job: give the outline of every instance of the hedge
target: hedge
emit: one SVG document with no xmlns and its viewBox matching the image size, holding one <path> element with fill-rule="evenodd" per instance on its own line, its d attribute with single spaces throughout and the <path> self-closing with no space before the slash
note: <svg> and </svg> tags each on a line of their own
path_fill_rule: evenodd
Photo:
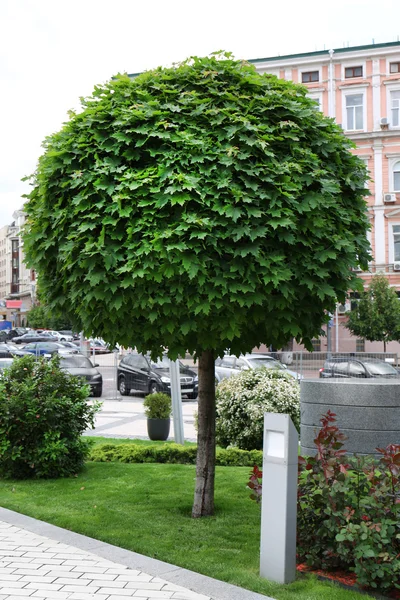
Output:
<svg viewBox="0 0 400 600">
<path fill-rule="evenodd" d="M 133 444 L 103 444 L 92 449 L 87 460 L 97 462 L 147 463 L 196 464 L 197 446 L 182 446 L 177 444 L 151 445 L 141 446 Z M 256 450 L 247 451 L 234 448 L 217 449 L 216 456 L 216 465 L 223 466 L 248 466 L 252 467 L 255 464 L 262 464 L 262 451 Z"/>
</svg>

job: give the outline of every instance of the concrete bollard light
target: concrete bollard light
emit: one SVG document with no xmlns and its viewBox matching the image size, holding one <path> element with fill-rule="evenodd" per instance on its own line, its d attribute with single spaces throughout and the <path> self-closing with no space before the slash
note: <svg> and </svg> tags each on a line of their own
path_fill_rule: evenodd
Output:
<svg viewBox="0 0 400 600">
<path fill-rule="evenodd" d="M 261 511 L 260 575 L 269 580 L 284 584 L 289 583 L 295 579 L 296 573 L 296 537 L 297 503 L 298 453 L 298 434 L 289 415 L 283 414 L 265 413 L 264 418 L 263 474 L 262 478 L 263 488 Z"/>
</svg>

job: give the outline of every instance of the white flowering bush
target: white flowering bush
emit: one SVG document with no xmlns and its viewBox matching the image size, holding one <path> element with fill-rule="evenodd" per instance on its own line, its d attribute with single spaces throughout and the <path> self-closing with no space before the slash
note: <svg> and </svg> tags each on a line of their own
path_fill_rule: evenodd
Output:
<svg viewBox="0 0 400 600">
<path fill-rule="evenodd" d="M 285 372 L 273 369 L 262 368 L 253 370 L 246 370 L 237 375 L 222 380 L 216 390 L 216 434 L 217 442 L 221 447 L 234 446 L 246 450 L 261 449 L 263 444 L 263 420 L 265 412 L 289 414 L 295 426 L 299 430 L 300 418 L 300 387 L 294 378 Z"/>
</svg>

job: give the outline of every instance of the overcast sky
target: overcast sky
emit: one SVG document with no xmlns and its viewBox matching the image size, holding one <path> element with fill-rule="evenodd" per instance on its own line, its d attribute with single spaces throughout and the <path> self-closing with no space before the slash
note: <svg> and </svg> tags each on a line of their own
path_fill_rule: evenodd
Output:
<svg viewBox="0 0 400 600">
<path fill-rule="evenodd" d="M 90 94 L 95 84 L 104 82 L 118 72 L 136 72 L 180 61 L 191 55 L 203 56 L 220 49 L 231 51 L 238 58 L 256 58 L 356 45 L 396 41 L 400 33 L 400 0 L 279 0 L 254 0 L 246 2 L 235 0 L 150 0 L 0 0 L 0 115 L 1 131 L 0 158 L 0 227 L 12 222 L 12 213 L 23 205 L 22 194 L 30 190 L 28 184 L 20 181 L 22 177 L 33 172 L 41 152 L 41 143 L 46 136 L 59 129 L 66 119 L 68 109 L 79 107 L 79 97 Z"/>
</svg>

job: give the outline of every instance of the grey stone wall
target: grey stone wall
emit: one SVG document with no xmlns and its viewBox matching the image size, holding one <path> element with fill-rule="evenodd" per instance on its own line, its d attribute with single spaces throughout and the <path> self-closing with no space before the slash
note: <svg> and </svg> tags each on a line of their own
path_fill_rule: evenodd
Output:
<svg viewBox="0 0 400 600">
<path fill-rule="evenodd" d="M 337 425 L 347 437 L 344 446 L 348 453 L 369 454 L 376 454 L 376 447 L 385 447 L 391 443 L 400 443 L 400 380 L 356 379 L 331 379 L 301 380 L 301 451 L 303 455 L 314 455 L 316 450 L 313 441 L 320 426 L 320 417 L 329 410 L 337 415 Z"/>
</svg>

